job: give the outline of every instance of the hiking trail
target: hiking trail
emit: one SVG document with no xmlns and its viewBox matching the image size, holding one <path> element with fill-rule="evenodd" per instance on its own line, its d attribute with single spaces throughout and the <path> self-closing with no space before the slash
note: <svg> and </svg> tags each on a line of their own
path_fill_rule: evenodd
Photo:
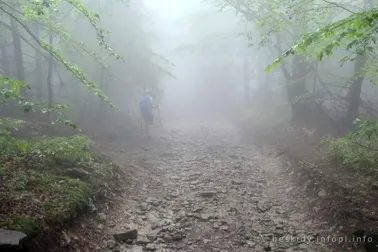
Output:
<svg viewBox="0 0 378 252">
<path fill-rule="evenodd" d="M 129 170 L 129 177 L 125 179 L 125 190 L 113 207 L 99 211 L 99 218 L 77 228 L 75 237 L 80 236 L 85 228 L 91 225 L 98 235 L 94 244 L 96 250 L 105 252 L 116 251 L 138 252 L 147 251 L 191 251 L 195 252 L 214 251 L 222 252 L 279 251 L 331 251 L 324 242 L 308 241 L 317 237 L 323 224 L 309 218 L 306 213 L 306 198 L 299 197 L 287 173 L 283 160 L 271 150 L 258 148 L 253 145 L 244 144 L 233 127 L 196 125 L 192 126 L 176 125 L 152 137 L 136 150 L 118 154 L 115 160 Z M 113 234 L 118 234 L 114 239 Z"/>
</svg>

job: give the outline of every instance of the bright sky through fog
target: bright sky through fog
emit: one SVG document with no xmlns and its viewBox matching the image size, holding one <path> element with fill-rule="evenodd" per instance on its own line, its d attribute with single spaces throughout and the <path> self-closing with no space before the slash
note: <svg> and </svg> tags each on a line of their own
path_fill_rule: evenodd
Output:
<svg viewBox="0 0 378 252">
<path fill-rule="evenodd" d="M 162 18 L 167 19 L 175 19 L 180 18 L 186 15 L 191 14 L 200 6 L 201 0 L 148 0 L 144 2 L 146 5 L 158 13 Z"/>
</svg>

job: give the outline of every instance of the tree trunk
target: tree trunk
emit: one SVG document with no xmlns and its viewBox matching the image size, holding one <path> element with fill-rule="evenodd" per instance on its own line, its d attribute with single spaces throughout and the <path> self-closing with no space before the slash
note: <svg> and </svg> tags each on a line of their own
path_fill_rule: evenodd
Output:
<svg viewBox="0 0 378 252">
<path fill-rule="evenodd" d="M 43 82 L 42 63 L 42 57 L 41 52 L 40 52 L 36 50 L 35 53 L 35 61 L 36 65 L 35 72 L 35 80 L 36 94 L 37 100 L 42 100 L 43 98 Z M 35 28 L 35 36 L 39 38 L 40 36 L 40 29 L 37 24 Z"/>
<path fill-rule="evenodd" d="M 3 71 L 2 75 L 6 77 L 11 77 L 11 73 L 9 65 L 9 59 L 6 42 L 2 42 L 1 44 L 0 42 L 1 61 L 1 63 Z M 9 112 L 9 111 L 5 105 L 1 104 L 0 105 L 0 115 L 3 116 L 7 116 L 7 112 Z"/>
<path fill-rule="evenodd" d="M 288 99 L 291 104 L 292 114 L 292 120 L 296 121 L 298 120 L 302 120 L 308 117 L 308 112 L 305 104 L 299 101 L 301 97 L 305 96 L 308 93 L 306 89 L 306 80 L 307 70 L 301 56 L 294 56 L 292 64 L 292 73 L 289 83 L 288 81 L 287 89 Z"/>
<path fill-rule="evenodd" d="M 363 68 L 364 67 L 367 60 L 367 59 L 366 55 L 358 55 L 355 60 L 354 69 L 354 77 L 355 77 L 349 89 L 348 96 L 348 104 L 347 111 L 345 119 L 345 123 L 349 125 L 351 125 L 356 118 L 358 117 L 361 98 L 362 85 L 364 80 L 364 76 L 361 76 L 360 73 Z M 364 3 L 364 10 L 366 10 L 373 7 L 373 2 L 370 0 L 365 0 Z"/>
<path fill-rule="evenodd" d="M 6 42 L 4 42 L 0 44 L 1 59 L 1 63 L 3 71 L 4 71 L 3 74 L 5 77 L 11 77 L 11 73 L 9 65 L 9 56 L 8 54 Z"/>
<path fill-rule="evenodd" d="M 355 69 L 354 71 L 356 76 L 357 76 L 353 81 L 349 89 L 348 98 L 348 106 L 345 121 L 347 122 L 346 123 L 350 124 L 358 117 L 359 111 L 360 102 L 361 98 L 360 98 L 364 76 L 359 75 L 366 62 L 366 56 L 362 55 L 359 55 L 355 60 L 355 66 L 354 64 Z"/>
<path fill-rule="evenodd" d="M 294 56 L 291 66 L 291 74 L 286 63 L 281 64 L 281 69 L 284 75 L 286 82 L 286 87 L 287 99 L 291 106 L 292 118 L 293 121 L 301 121 L 305 120 L 312 116 L 308 114 L 308 108 L 305 104 L 298 102 L 298 98 L 299 98 L 307 94 L 308 92 L 306 88 L 306 77 L 309 71 L 306 67 L 306 65 L 303 61 L 303 57 L 299 56 Z M 275 47 L 280 55 L 284 52 L 281 48 L 281 39 L 279 35 L 276 37 L 277 41 Z"/>
<path fill-rule="evenodd" d="M 14 50 L 14 54 L 16 63 L 16 78 L 24 82 L 25 82 L 25 73 L 23 63 L 23 57 L 22 52 L 21 41 L 20 36 L 17 30 L 17 23 L 15 19 L 11 17 L 10 19 L 12 35 L 13 39 Z M 26 99 L 26 93 L 24 89 L 23 95 Z"/>
<path fill-rule="evenodd" d="M 51 107 L 52 107 L 53 101 L 53 94 L 54 96 L 53 89 L 52 77 L 53 73 L 53 55 L 51 54 L 49 55 L 48 66 L 47 84 L 48 92 L 48 106 Z M 49 36 L 49 41 L 50 45 L 53 45 L 53 36 L 51 33 Z M 51 120 L 51 115 L 49 111 L 48 114 L 48 119 Z"/>
<path fill-rule="evenodd" d="M 243 61 L 243 75 L 244 93 L 244 99 L 245 107 L 248 107 L 250 103 L 250 83 L 249 68 L 248 53 L 246 52 L 244 52 Z"/>
</svg>

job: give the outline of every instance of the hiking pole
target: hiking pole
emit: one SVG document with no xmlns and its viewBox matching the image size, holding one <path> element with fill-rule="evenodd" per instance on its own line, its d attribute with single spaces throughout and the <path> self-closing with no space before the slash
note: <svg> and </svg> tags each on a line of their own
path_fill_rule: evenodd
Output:
<svg viewBox="0 0 378 252">
<path fill-rule="evenodd" d="M 161 118 L 160 109 L 158 105 L 157 108 L 159 120 L 159 124 L 162 128 L 162 122 Z"/>
<path fill-rule="evenodd" d="M 141 127 L 141 134 L 143 137 L 143 118 L 142 111 L 140 111 Z"/>
</svg>

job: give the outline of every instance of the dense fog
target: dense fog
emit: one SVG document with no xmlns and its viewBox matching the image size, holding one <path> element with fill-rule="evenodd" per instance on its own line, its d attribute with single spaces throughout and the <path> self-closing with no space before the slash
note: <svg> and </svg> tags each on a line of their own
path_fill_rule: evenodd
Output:
<svg viewBox="0 0 378 252">
<path fill-rule="evenodd" d="M 25 0 L 0 0 L 0 251 L 43 252 L 144 252 L 214 251 L 221 252 L 278 251 L 293 252 L 377 251 L 378 193 L 378 121 L 377 0 Z"/>
</svg>

